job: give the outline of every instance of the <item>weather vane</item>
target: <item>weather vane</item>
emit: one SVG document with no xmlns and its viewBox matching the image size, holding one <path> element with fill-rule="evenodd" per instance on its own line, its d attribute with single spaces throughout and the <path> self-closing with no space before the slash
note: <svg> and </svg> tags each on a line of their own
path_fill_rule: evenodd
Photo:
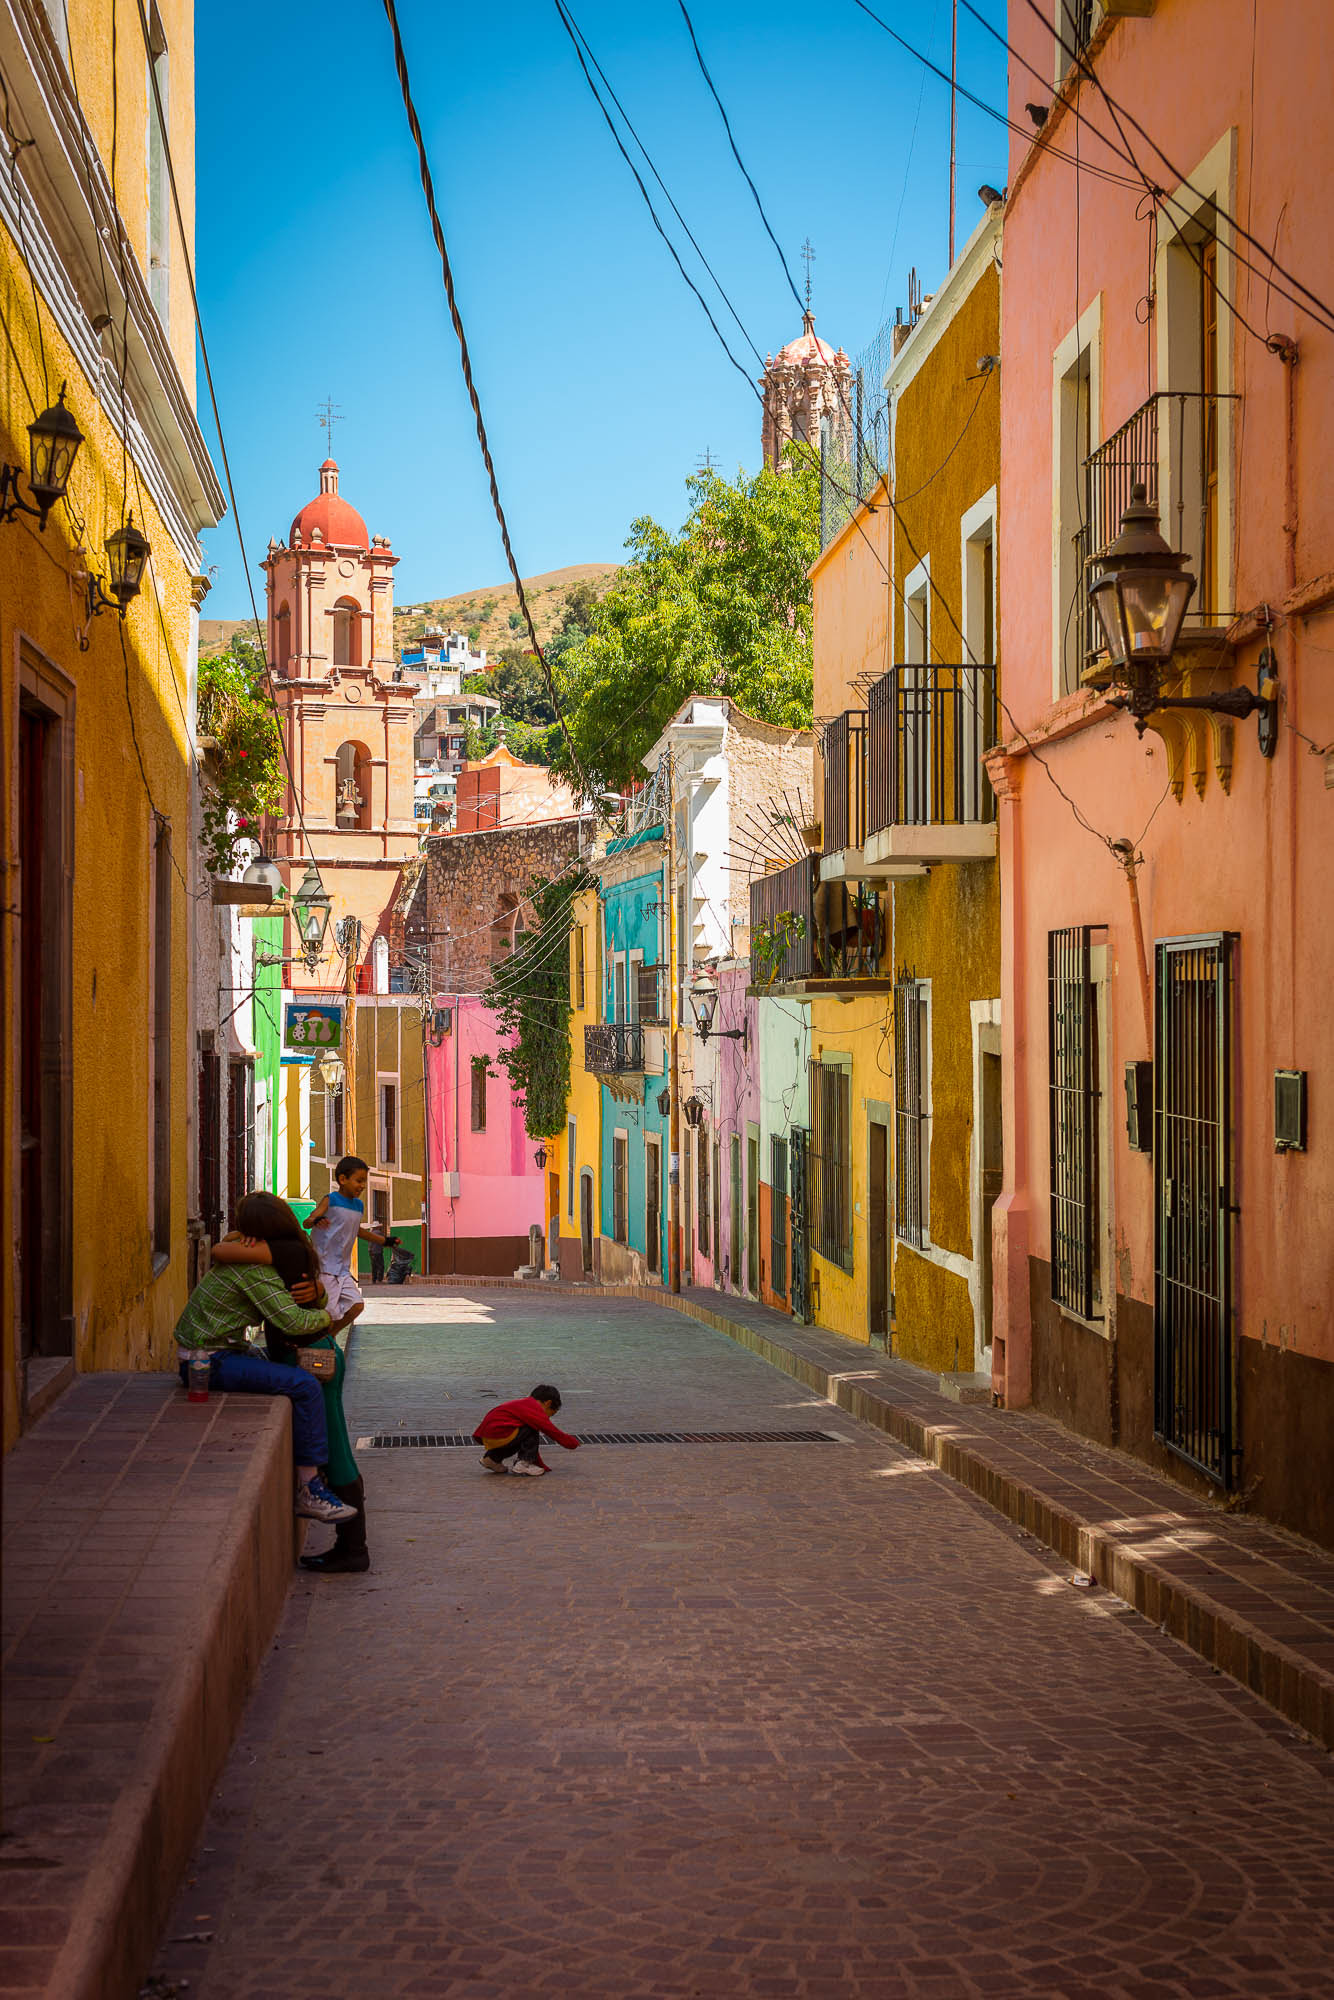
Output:
<svg viewBox="0 0 1334 2000">
<path fill-rule="evenodd" d="M 317 417 L 321 427 L 326 430 L 327 436 L 328 456 L 333 457 L 333 435 L 334 425 L 342 419 L 341 406 L 335 404 L 331 398 L 327 398 L 325 403 L 318 408 Z"/>
<path fill-rule="evenodd" d="M 806 268 L 805 286 L 806 308 L 808 314 L 811 308 L 812 287 L 811 266 L 817 256 L 808 235 L 802 246 L 800 254 Z"/>
</svg>

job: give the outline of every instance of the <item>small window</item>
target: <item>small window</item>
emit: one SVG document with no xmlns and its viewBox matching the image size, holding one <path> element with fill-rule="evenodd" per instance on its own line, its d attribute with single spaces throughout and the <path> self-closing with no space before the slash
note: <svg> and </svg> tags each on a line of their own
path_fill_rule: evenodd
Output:
<svg viewBox="0 0 1334 2000">
<path fill-rule="evenodd" d="M 1092 931 L 1088 925 L 1049 933 L 1049 1032 L 1051 1279 L 1053 1300 L 1087 1319 L 1101 1316 L 1100 1256 L 1100 1084 L 1101 1064 L 1098 989 L 1092 970 Z"/>
<path fill-rule="evenodd" d="M 850 1068 L 835 1062 L 815 1061 L 810 1064 L 813 1129 L 812 1150 L 815 1179 L 815 1248 L 820 1255 L 850 1271 L 852 1267 Z"/>
<path fill-rule="evenodd" d="M 929 1077 L 928 988 L 924 981 L 904 981 L 895 987 L 895 1235 L 903 1242 L 920 1247 L 929 1240 Z"/>
<path fill-rule="evenodd" d="M 471 1129 L 475 1132 L 484 1132 L 487 1128 L 487 1092 L 488 1062 L 485 1056 L 474 1056 L 471 1061 Z"/>
<path fill-rule="evenodd" d="M 628 1182 L 627 1137 L 621 1134 L 615 1134 L 612 1141 L 612 1181 L 613 1237 L 617 1243 L 626 1244 L 628 1235 Z"/>
<path fill-rule="evenodd" d="M 396 1164 L 398 1159 L 397 1146 L 398 1137 L 397 1120 L 397 1085 L 393 1083 L 381 1083 L 379 1087 L 379 1155 L 381 1163 L 387 1165 Z"/>
</svg>

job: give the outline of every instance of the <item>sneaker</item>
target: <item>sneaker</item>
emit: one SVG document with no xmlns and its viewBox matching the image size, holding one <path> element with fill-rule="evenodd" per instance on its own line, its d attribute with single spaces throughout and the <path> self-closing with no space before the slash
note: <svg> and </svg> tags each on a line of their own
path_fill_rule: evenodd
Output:
<svg viewBox="0 0 1334 2000">
<path fill-rule="evenodd" d="M 494 1459 L 487 1453 L 483 1453 L 481 1460 L 482 1467 L 489 1472 L 499 1474 L 507 1474 L 508 1468 L 504 1462 Z"/>
<path fill-rule="evenodd" d="M 517 1460 L 512 1469 L 514 1475 L 536 1477 L 545 1476 L 547 1471 L 545 1466 L 523 1460 Z"/>
<path fill-rule="evenodd" d="M 318 1476 L 306 1484 L 297 1488 L 295 1510 L 298 1516 L 329 1523 L 334 1523 L 354 1517 L 358 1512 L 357 1508 L 339 1500 Z"/>
</svg>

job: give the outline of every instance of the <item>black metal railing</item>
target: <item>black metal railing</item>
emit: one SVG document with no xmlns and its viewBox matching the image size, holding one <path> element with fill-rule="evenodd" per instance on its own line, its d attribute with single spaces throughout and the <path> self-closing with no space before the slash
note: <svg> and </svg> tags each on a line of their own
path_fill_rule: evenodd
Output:
<svg viewBox="0 0 1334 2000">
<path fill-rule="evenodd" d="M 597 1023 L 585 1027 L 585 1068 L 590 1074 L 615 1075 L 644 1072 L 644 1032 L 640 1023 Z"/>
<path fill-rule="evenodd" d="M 864 840 L 866 711 L 845 711 L 830 721 L 824 731 L 822 750 L 823 774 L 823 844 L 826 855 L 852 848 L 860 848 Z"/>
<path fill-rule="evenodd" d="M 1101 632 L 1089 593 L 1137 483 L 1145 485 L 1147 501 L 1159 511 L 1161 533 L 1188 558 L 1198 581 L 1187 622 L 1197 626 L 1229 622 L 1231 614 L 1219 604 L 1218 518 L 1219 406 L 1236 398 L 1210 392 L 1158 391 L 1145 402 L 1083 462 L 1082 521 L 1076 539 L 1079 574 L 1076 612 L 1082 657 L 1090 666 L 1103 651 Z M 1162 491 L 1162 473 L 1167 476 L 1167 491 Z"/>
<path fill-rule="evenodd" d="M 992 665 L 929 665 L 898 665 L 872 684 L 867 701 L 865 835 L 904 824 L 965 824 L 995 820 L 995 797 L 980 758 L 997 743 L 996 668 Z"/>
<path fill-rule="evenodd" d="M 750 883 L 751 977 L 756 984 L 767 986 L 810 977 L 815 967 L 815 857 L 809 855 Z"/>
</svg>

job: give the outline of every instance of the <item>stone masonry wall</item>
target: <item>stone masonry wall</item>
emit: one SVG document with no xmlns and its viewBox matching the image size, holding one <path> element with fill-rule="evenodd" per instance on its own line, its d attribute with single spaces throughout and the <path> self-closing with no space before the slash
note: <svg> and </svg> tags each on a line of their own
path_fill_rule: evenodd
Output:
<svg viewBox="0 0 1334 2000">
<path fill-rule="evenodd" d="M 525 927 L 531 928 L 535 919 L 527 899 L 536 887 L 570 869 L 593 834 L 594 820 L 573 818 L 530 825 L 428 837 L 426 844 L 426 915 L 429 934 L 433 990 L 437 993 L 483 993 L 492 966 L 496 921 L 518 904 Z"/>
</svg>

